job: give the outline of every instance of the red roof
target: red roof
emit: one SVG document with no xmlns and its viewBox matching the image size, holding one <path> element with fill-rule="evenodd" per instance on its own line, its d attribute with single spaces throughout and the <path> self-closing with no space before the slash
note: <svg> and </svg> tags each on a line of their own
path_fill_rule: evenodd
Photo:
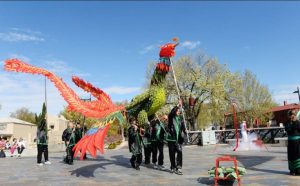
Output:
<svg viewBox="0 0 300 186">
<path fill-rule="evenodd" d="M 275 112 L 287 110 L 298 109 L 300 109 L 300 105 L 298 104 L 286 104 L 288 105 L 274 107 L 269 111 L 271 112 Z"/>
</svg>

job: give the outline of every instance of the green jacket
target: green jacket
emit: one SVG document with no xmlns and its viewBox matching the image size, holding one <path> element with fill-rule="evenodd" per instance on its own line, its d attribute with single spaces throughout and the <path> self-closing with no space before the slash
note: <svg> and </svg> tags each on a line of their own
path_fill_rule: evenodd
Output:
<svg viewBox="0 0 300 186">
<path fill-rule="evenodd" d="M 170 142 L 175 142 L 181 144 L 183 144 L 184 140 L 185 130 L 185 126 L 183 122 L 182 121 L 181 117 L 176 115 L 176 111 L 178 108 L 177 106 L 173 108 L 168 117 L 168 128 L 169 134 L 167 137 L 167 141 Z"/>
<path fill-rule="evenodd" d="M 142 152 L 142 142 L 140 134 L 139 135 L 138 131 L 135 131 L 133 127 L 130 127 L 128 130 L 129 139 L 128 141 L 129 151 L 134 155 L 141 154 Z"/>
<path fill-rule="evenodd" d="M 166 134 L 166 130 L 163 123 L 162 124 L 159 120 L 155 120 L 151 122 L 152 129 L 151 132 L 151 141 L 154 142 L 158 142 L 156 141 L 163 142 Z"/>
<path fill-rule="evenodd" d="M 64 130 L 62 137 L 62 139 L 65 143 L 67 147 L 71 147 L 75 145 L 76 138 L 75 137 L 75 132 L 72 130 L 74 129 L 68 128 Z M 68 146 L 67 143 L 67 142 L 69 142 Z"/>
<path fill-rule="evenodd" d="M 47 145 L 48 143 L 47 129 L 43 130 L 37 129 L 37 139 L 36 137 L 37 141 L 37 144 L 40 145 Z"/>
</svg>

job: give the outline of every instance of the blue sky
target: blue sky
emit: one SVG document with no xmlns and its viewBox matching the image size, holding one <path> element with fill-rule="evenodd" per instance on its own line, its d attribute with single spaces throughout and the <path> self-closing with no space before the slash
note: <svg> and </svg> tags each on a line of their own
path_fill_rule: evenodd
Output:
<svg viewBox="0 0 300 186">
<path fill-rule="evenodd" d="M 0 61 L 13 57 L 18 57 L 32 64 L 40 66 L 53 71 L 62 78 L 83 97 L 89 96 L 74 86 L 70 80 L 72 75 L 77 75 L 99 87 L 107 91 L 115 101 L 130 99 L 139 93 L 145 82 L 145 72 L 148 61 L 158 60 L 159 45 L 169 41 L 175 36 L 179 37 L 181 44 L 176 57 L 195 53 L 200 50 L 219 59 L 220 63 L 226 63 L 230 70 L 243 72 L 247 68 L 257 75 L 260 82 L 268 86 L 276 101 L 282 103 L 284 99 L 290 102 L 298 102 L 297 94 L 291 93 L 300 85 L 299 81 L 300 21 L 300 2 L 195 2 L 93 2 L 37 2 L 0 2 Z M 0 111 L 0 116 L 7 116 L 18 108 L 26 107 L 35 112 L 39 112 L 44 96 L 43 77 L 26 74 L 8 73 L 0 69 L 0 103 L 3 107 Z M 66 104 L 53 86 L 48 81 L 48 102 L 50 114 L 56 115 Z"/>
</svg>

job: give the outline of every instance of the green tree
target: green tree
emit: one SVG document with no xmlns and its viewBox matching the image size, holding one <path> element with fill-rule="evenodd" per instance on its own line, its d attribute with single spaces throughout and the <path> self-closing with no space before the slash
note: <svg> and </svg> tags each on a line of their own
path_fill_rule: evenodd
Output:
<svg viewBox="0 0 300 186">
<path fill-rule="evenodd" d="M 203 54 L 196 57 L 190 56 L 183 56 L 174 62 L 174 68 L 181 97 L 183 99 L 186 117 L 190 130 L 195 130 L 206 127 L 209 124 L 214 124 L 221 125 L 224 121 L 224 114 L 232 112 L 231 102 L 237 102 L 239 106 L 238 111 L 248 111 L 245 115 L 250 123 L 251 118 L 257 118 L 261 119 L 266 116 L 266 110 L 270 109 L 274 104 L 270 93 L 267 87 L 260 84 L 254 75 L 249 71 L 243 74 L 231 72 L 225 64 L 220 64 L 216 58 L 210 58 Z M 164 85 L 167 91 L 167 103 L 158 113 L 160 114 L 169 112 L 172 106 L 176 104 L 178 100 L 178 96 L 172 72 L 170 72 L 167 77 Z M 146 76 L 147 81 L 150 81 L 151 76 L 150 75 L 155 66 L 155 62 L 150 62 L 147 69 Z M 190 99 L 193 100 L 194 105 L 189 104 Z"/>
<path fill-rule="evenodd" d="M 23 107 L 21 108 L 16 110 L 15 112 L 11 113 L 10 112 L 10 117 L 16 118 L 21 120 L 26 121 L 31 123 L 36 124 L 35 114 L 36 113 L 30 112 L 28 108 Z"/>
<path fill-rule="evenodd" d="M 82 124 L 84 123 L 86 128 L 88 129 L 98 122 L 98 120 L 94 118 L 85 117 L 80 113 L 68 110 L 67 108 L 63 108 L 65 109 L 58 114 L 63 116 L 68 120 L 74 122 L 74 123 L 79 122 Z"/>
<path fill-rule="evenodd" d="M 46 114 L 47 112 L 45 102 L 44 104 L 43 102 L 42 111 L 39 115 L 35 114 L 35 124 L 37 124 L 39 126 L 41 124 L 42 120 L 46 118 Z"/>
<path fill-rule="evenodd" d="M 185 107 L 186 118 L 189 124 L 191 130 L 197 130 L 198 127 L 203 128 L 207 125 L 213 123 L 219 124 L 223 120 L 225 111 L 227 110 L 228 102 L 226 98 L 227 94 L 231 94 L 237 91 L 231 86 L 234 84 L 238 84 L 239 79 L 237 75 L 230 72 L 225 65 L 220 64 L 216 58 L 208 58 L 205 55 L 194 58 L 191 56 L 184 56 L 180 58 L 174 63 L 174 67 L 179 88 L 180 94 L 185 103 L 184 107 Z M 172 74 L 167 79 L 166 83 L 168 95 L 168 100 L 174 104 L 178 99 L 176 88 Z M 190 98 L 194 99 L 194 106 L 189 105 Z"/>
<path fill-rule="evenodd" d="M 248 123 L 253 124 L 255 118 L 258 118 L 261 122 L 265 122 L 271 119 L 272 115 L 271 113 L 267 113 L 271 108 L 277 105 L 273 99 L 271 94 L 267 86 L 266 85 L 262 85 L 257 79 L 256 75 L 255 75 L 247 69 L 242 75 L 242 85 L 239 90 L 240 94 L 239 93 L 238 100 L 239 110 L 243 112 L 245 114 L 241 114 L 242 119 L 248 121 Z"/>
</svg>

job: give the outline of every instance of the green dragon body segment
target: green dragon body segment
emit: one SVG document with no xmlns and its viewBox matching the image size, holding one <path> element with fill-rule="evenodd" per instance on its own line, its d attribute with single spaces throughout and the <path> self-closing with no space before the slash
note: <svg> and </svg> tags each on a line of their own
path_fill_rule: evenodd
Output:
<svg viewBox="0 0 300 186">
<path fill-rule="evenodd" d="M 179 44 L 177 43 L 173 44 L 169 43 L 162 46 L 160 52 L 160 57 L 152 77 L 149 89 L 143 93 L 133 98 L 131 102 L 126 107 L 127 112 L 129 117 L 133 117 L 137 118 L 139 125 L 143 126 L 146 123 L 154 117 L 156 112 L 163 106 L 165 105 L 166 101 L 166 93 L 165 89 L 163 85 L 166 76 L 170 70 L 171 61 L 171 57 L 175 56 L 175 47 Z"/>
</svg>

